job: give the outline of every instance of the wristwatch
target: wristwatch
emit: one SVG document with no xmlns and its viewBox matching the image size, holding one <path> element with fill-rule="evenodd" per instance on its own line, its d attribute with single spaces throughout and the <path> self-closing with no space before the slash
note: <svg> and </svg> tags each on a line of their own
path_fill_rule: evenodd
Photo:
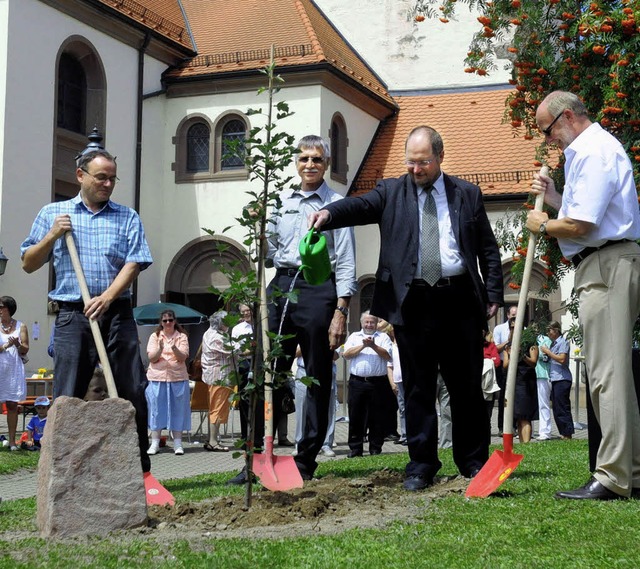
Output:
<svg viewBox="0 0 640 569">
<path fill-rule="evenodd" d="M 344 315 L 346 319 L 348 316 L 349 312 L 348 308 L 341 306 L 337 306 L 335 310 L 338 311 Z"/>
<path fill-rule="evenodd" d="M 539 235 L 542 236 L 546 235 L 547 233 L 546 224 L 547 226 L 547 221 L 546 221 L 542 223 L 539 228 Z"/>
</svg>

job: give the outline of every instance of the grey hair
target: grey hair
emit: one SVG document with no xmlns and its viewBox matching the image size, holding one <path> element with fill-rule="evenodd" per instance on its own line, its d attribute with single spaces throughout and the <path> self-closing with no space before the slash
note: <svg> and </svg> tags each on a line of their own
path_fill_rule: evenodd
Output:
<svg viewBox="0 0 640 569">
<path fill-rule="evenodd" d="M 227 315 L 227 311 L 221 310 L 213 314 L 209 318 L 210 328 L 220 331 L 221 325 L 223 325 L 223 321 Z"/>
<path fill-rule="evenodd" d="M 327 141 L 321 137 L 316 135 L 307 135 L 300 139 L 297 145 L 297 149 L 300 150 L 304 148 L 309 148 L 322 149 L 323 155 L 325 159 L 331 158 L 331 152 L 330 147 Z"/>
<path fill-rule="evenodd" d="M 548 112 L 553 116 L 557 116 L 565 110 L 570 109 L 576 116 L 587 116 L 588 114 L 586 107 L 579 97 L 573 93 L 565 91 L 558 91 L 551 92 L 546 98 L 545 101 Z"/>
<path fill-rule="evenodd" d="M 372 317 L 376 318 L 377 321 L 379 321 L 379 319 L 377 316 L 373 315 L 371 315 L 370 310 L 365 310 L 367 311 L 362 312 L 360 317 L 360 321 L 362 324 L 363 319 L 368 316 L 372 316 Z"/>
</svg>

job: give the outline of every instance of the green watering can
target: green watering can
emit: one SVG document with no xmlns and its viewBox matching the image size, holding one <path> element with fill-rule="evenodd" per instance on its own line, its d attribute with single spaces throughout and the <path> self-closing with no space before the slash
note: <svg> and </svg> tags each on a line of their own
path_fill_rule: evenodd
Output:
<svg viewBox="0 0 640 569">
<path fill-rule="evenodd" d="M 301 268 L 306 282 L 313 285 L 319 285 L 327 281 L 331 274 L 331 265 L 325 236 L 318 233 L 316 229 L 312 228 L 303 238 L 299 245 L 299 250 L 302 263 Z"/>
</svg>

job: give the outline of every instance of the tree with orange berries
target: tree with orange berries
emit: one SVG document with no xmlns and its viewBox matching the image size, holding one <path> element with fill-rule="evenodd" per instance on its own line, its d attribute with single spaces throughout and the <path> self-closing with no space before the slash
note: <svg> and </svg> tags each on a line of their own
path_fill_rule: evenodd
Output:
<svg viewBox="0 0 640 569">
<path fill-rule="evenodd" d="M 447 22 L 455 19 L 456 11 L 461 3 L 478 13 L 478 31 L 472 36 L 464 71 L 484 76 L 498 69 L 496 60 L 508 57 L 512 75 L 510 82 L 514 88 L 505 102 L 505 121 L 510 122 L 517 136 L 540 139 L 536 160 L 548 162 L 558 189 L 563 187 L 562 163 L 556 164 L 556 153 L 551 154 L 536 126 L 535 111 L 546 94 L 558 89 L 574 92 L 583 100 L 591 116 L 620 140 L 628 153 L 634 168 L 636 186 L 640 186 L 640 91 L 637 87 L 640 82 L 640 0 L 603 0 L 587 2 L 578 0 L 416 0 L 414 10 L 416 20 L 438 19 Z M 553 240 L 539 239 L 541 257 L 549 264 L 546 292 L 557 289 L 559 279 L 569 268 Z M 513 248 L 515 257 L 519 257 L 517 242 Z M 515 277 L 521 268 L 516 262 Z"/>
</svg>

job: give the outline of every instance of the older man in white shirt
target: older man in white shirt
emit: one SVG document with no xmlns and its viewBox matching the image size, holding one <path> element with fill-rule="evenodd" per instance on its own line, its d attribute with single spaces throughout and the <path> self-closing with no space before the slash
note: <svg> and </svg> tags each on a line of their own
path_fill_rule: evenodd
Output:
<svg viewBox="0 0 640 569">
<path fill-rule="evenodd" d="M 348 443 L 350 448 L 349 459 L 363 455 L 365 429 L 368 428 L 369 451 L 371 455 L 380 454 L 384 443 L 383 404 L 382 398 L 386 392 L 385 385 L 387 378 L 387 362 L 391 359 L 392 343 L 388 335 L 377 331 L 378 318 L 365 311 L 361 317 L 361 330 L 351 334 L 345 343 L 343 357 L 350 362 L 349 395 L 348 393 L 349 423 Z"/>
</svg>

